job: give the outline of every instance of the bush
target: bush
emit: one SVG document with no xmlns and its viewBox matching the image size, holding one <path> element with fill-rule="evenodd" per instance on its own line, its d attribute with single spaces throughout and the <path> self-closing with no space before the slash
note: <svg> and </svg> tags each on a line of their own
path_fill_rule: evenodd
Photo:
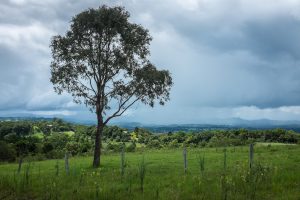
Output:
<svg viewBox="0 0 300 200">
<path fill-rule="evenodd" d="M 46 154 L 46 158 L 49 159 L 60 159 L 64 158 L 65 154 L 65 151 L 61 150 L 53 150 L 47 153 Z"/>
<path fill-rule="evenodd" d="M 199 145 L 200 147 L 204 147 L 208 144 L 204 141 L 200 142 L 199 141 Z"/>
<path fill-rule="evenodd" d="M 168 147 L 173 148 L 178 148 L 179 147 L 178 140 L 176 139 L 172 140 L 168 145 Z"/>
<path fill-rule="evenodd" d="M 117 152 L 121 151 L 122 147 L 122 143 L 117 143 L 109 142 L 106 147 L 106 150 L 110 151 Z"/>
<path fill-rule="evenodd" d="M 155 139 L 150 141 L 149 141 L 147 145 L 147 147 L 152 148 L 161 148 L 162 147 L 159 140 Z"/>
<path fill-rule="evenodd" d="M 65 147 L 68 142 L 69 140 L 70 142 L 70 138 L 67 134 L 63 133 L 52 133 L 51 135 L 47 137 L 47 141 L 51 143 L 54 149 L 64 150 Z"/>
<path fill-rule="evenodd" d="M 43 145 L 42 149 L 43 153 L 47 154 L 47 153 L 52 151 L 54 149 L 52 144 L 49 142 L 45 142 Z"/>
<path fill-rule="evenodd" d="M 88 142 L 83 142 L 82 144 L 81 142 L 80 149 L 80 153 L 86 153 L 90 151 L 91 151 L 92 145 Z"/>
<path fill-rule="evenodd" d="M 37 161 L 41 161 L 46 160 L 46 158 L 45 154 L 38 153 L 32 158 Z"/>
<path fill-rule="evenodd" d="M 80 150 L 80 144 L 76 142 L 72 141 L 70 143 L 69 141 L 66 145 L 66 150 L 72 154 L 73 156 L 78 154 Z"/>
<path fill-rule="evenodd" d="M 4 136 L 4 140 L 8 143 L 15 143 L 20 139 L 19 136 L 18 136 L 14 133 L 10 133 Z"/>
<path fill-rule="evenodd" d="M 6 161 L 11 162 L 15 161 L 16 157 L 16 151 L 13 147 L 13 146 L 8 144 L 3 141 L 0 141 L 0 161 Z"/>
<path fill-rule="evenodd" d="M 136 149 L 136 144 L 133 142 L 129 144 L 130 145 L 126 147 L 126 151 L 129 152 L 134 152 Z"/>
<path fill-rule="evenodd" d="M 28 143 L 29 145 L 28 141 L 23 138 L 23 139 L 20 140 L 15 143 L 15 148 L 17 152 L 17 154 L 18 156 L 25 155 L 28 153 L 28 145 L 29 147 Z"/>
</svg>

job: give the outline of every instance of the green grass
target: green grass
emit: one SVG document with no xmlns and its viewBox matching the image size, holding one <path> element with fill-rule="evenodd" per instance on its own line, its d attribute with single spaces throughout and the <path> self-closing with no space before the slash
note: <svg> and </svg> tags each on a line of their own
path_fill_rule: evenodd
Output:
<svg viewBox="0 0 300 200">
<path fill-rule="evenodd" d="M 255 166 L 252 170 L 248 170 L 248 147 L 231 147 L 226 150 L 226 166 L 224 170 L 224 155 L 223 148 L 188 149 L 188 171 L 184 175 L 182 149 L 145 150 L 145 152 L 125 153 L 126 166 L 124 177 L 120 172 L 120 153 L 103 155 L 101 159 L 101 166 L 98 170 L 91 167 L 92 157 L 75 157 L 70 159 L 70 174 L 66 176 L 63 160 L 50 160 L 38 162 L 23 163 L 21 174 L 17 174 L 18 164 L 0 164 L 0 199 L 173 199 L 300 199 L 300 145 L 273 145 L 265 146 L 259 145 L 254 147 L 254 162 Z M 141 190 L 140 175 L 141 164 L 143 157 L 145 165 L 145 174 L 143 190 Z M 199 164 L 202 163 L 202 172 Z"/>
<path fill-rule="evenodd" d="M 278 146 L 287 145 L 295 145 L 297 144 L 286 143 L 282 143 L 268 142 L 258 142 L 257 141 L 256 146 L 276 146 L 280 145 Z"/>
</svg>

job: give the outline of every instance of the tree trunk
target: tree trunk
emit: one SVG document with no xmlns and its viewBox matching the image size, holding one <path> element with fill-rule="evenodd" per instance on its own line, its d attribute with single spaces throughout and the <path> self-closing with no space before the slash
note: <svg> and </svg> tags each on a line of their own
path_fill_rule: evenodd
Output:
<svg viewBox="0 0 300 200">
<path fill-rule="evenodd" d="M 93 167 L 95 167 L 96 168 L 100 166 L 101 146 L 102 148 L 102 133 L 104 125 L 102 119 L 102 117 L 100 116 L 98 116 L 98 122 L 97 129 L 95 137 L 95 145 L 94 154 Z"/>
</svg>

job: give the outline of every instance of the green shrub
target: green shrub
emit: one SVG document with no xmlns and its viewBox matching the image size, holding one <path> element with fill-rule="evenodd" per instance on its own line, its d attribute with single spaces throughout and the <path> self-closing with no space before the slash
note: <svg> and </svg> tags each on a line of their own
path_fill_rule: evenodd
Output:
<svg viewBox="0 0 300 200">
<path fill-rule="evenodd" d="M 131 143 L 126 147 L 126 151 L 129 152 L 134 152 L 136 149 L 136 144 L 137 143 L 133 142 Z"/>
<path fill-rule="evenodd" d="M 72 154 L 73 156 L 78 154 L 80 150 L 80 144 L 77 142 L 71 141 L 67 143 L 66 146 L 66 150 Z"/>
<path fill-rule="evenodd" d="M 179 146 L 178 141 L 179 140 L 175 139 L 171 141 L 168 145 L 169 148 L 178 148 Z"/>
<path fill-rule="evenodd" d="M 49 159 L 59 159 L 64 158 L 65 154 L 65 151 L 61 150 L 53 150 L 47 153 L 46 154 L 46 158 Z"/>
<path fill-rule="evenodd" d="M 109 151 L 117 152 L 121 151 L 122 145 L 122 143 L 118 143 L 108 142 L 107 147 L 106 145 L 106 150 Z"/>
<path fill-rule="evenodd" d="M 208 144 L 204 141 L 201 141 L 201 143 L 200 141 L 198 145 L 201 147 L 204 147 Z"/>
<path fill-rule="evenodd" d="M 161 145 L 159 140 L 155 139 L 150 141 L 149 141 L 147 145 L 147 147 L 152 148 L 158 148 L 158 149 L 162 147 L 162 145 Z"/>
<path fill-rule="evenodd" d="M 13 146 L 8 144 L 3 141 L 0 141 L 0 161 L 6 161 L 11 162 L 15 161 L 16 157 L 16 151 L 13 147 Z"/>
<path fill-rule="evenodd" d="M 80 144 L 80 153 L 86 153 L 90 151 L 92 147 L 91 143 L 87 142 L 84 142 Z"/>
<path fill-rule="evenodd" d="M 45 155 L 46 154 L 39 153 L 37 154 L 32 158 L 37 161 L 42 161 L 47 159 Z"/>
<path fill-rule="evenodd" d="M 43 153 L 47 154 L 47 153 L 52 151 L 54 149 L 53 145 L 49 142 L 45 142 L 43 145 L 42 149 Z"/>
<path fill-rule="evenodd" d="M 17 133 L 10 133 L 4 136 L 4 140 L 8 143 L 15 143 L 21 138 L 15 134 Z"/>
</svg>

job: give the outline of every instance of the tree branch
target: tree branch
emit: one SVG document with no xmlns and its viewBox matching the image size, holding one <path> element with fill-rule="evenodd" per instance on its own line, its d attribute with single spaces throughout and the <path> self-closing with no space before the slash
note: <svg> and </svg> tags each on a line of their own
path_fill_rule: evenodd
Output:
<svg viewBox="0 0 300 200">
<path fill-rule="evenodd" d="M 76 91 L 77 90 L 84 96 L 91 101 L 95 103 L 96 103 L 95 98 L 94 100 L 91 96 L 90 98 L 88 91 L 87 93 L 84 89 L 81 88 L 84 88 L 90 90 L 92 90 L 86 86 L 81 82 L 78 80 L 77 83 L 79 84 L 74 84 L 72 85 L 76 87 Z M 81 87 L 77 85 L 80 84 L 81 84 Z"/>
<path fill-rule="evenodd" d="M 132 101 L 129 105 L 125 106 L 122 110 L 122 108 L 126 103 L 126 101 L 127 103 L 130 98 L 131 100 L 131 97 L 125 101 L 125 102 L 120 105 L 122 106 L 119 106 L 118 110 L 109 117 L 104 121 L 104 125 L 105 125 L 113 118 L 121 116 L 126 110 L 139 100 L 142 96 L 137 97 L 133 102 Z"/>
</svg>

